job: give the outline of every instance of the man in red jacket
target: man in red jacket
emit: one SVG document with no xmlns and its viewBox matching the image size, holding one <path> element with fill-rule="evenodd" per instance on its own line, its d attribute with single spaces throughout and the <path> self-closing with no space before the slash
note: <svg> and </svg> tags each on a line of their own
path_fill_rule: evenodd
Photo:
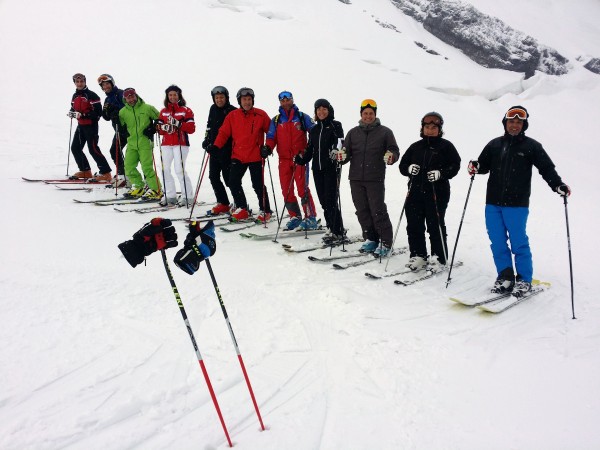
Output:
<svg viewBox="0 0 600 450">
<path fill-rule="evenodd" d="M 266 188 L 264 184 L 264 162 L 260 152 L 260 147 L 264 144 L 265 134 L 269 130 L 270 120 L 265 111 L 254 107 L 254 90 L 245 87 L 238 90 L 236 97 L 240 108 L 229 113 L 224 120 L 214 144 L 210 145 L 206 150 L 212 155 L 217 153 L 227 142 L 230 137 L 233 141 L 230 174 L 230 188 L 236 207 L 231 217 L 235 221 L 248 219 L 250 215 L 246 198 L 242 185 L 242 179 L 245 173 L 249 169 L 253 188 L 256 194 L 261 210 L 257 220 L 264 222 L 269 220 L 272 213 Z"/>
<path fill-rule="evenodd" d="M 318 227 L 314 202 L 308 186 L 307 166 L 295 164 L 295 156 L 303 155 L 307 146 L 307 133 L 314 125 L 309 115 L 302 113 L 294 103 L 292 93 L 288 91 L 282 91 L 278 97 L 280 102 L 279 113 L 271 121 L 265 144 L 261 150 L 263 158 L 269 156 L 276 146 L 279 158 L 279 174 L 281 187 L 286 207 L 290 215 L 290 219 L 286 225 L 287 230 L 291 230 L 300 226 L 301 229 L 314 229 Z M 301 213 L 293 187 L 294 181 L 303 207 L 305 219 L 301 220 Z"/>
</svg>

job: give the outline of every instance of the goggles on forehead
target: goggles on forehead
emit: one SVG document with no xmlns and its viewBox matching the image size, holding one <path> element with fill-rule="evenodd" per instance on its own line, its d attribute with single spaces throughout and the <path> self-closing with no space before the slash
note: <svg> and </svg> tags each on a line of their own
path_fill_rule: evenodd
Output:
<svg viewBox="0 0 600 450">
<path fill-rule="evenodd" d="M 98 82 L 98 84 L 102 84 L 104 82 L 113 82 L 113 80 L 111 76 L 104 74 L 102 75 L 100 75 L 97 80 Z"/>
<path fill-rule="evenodd" d="M 213 96 L 218 94 L 222 94 L 228 96 L 228 91 L 225 87 L 221 86 L 215 86 L 211 91 L 211 93 Z"/>
<path fill-rule="evenodd" d="M 423 126 L 428 125 L 434 125 L 439 127 L 441 124 L 441 122 L 439 118 L 435 116 L 427 116 L 423 118 L 422 123 Z"/>
<path fill-rule="evenodd" d="M 128 97 L 135 96 L 136 94 L 136 92 L 134 88 L 128 88 L 123 91 L 123 97 Z"/>
<path fill-rule="evenodd" d="M 86 76 L 80 73 L 75 73 L 72 78 L 73 80 L 73 82 L 80 81 L 86 81 Z"/>
<path fill-rule="evenodd" d="M 239 91 L 239 95 L 240 97 L 247 96 L 254 96 L 254 91 L 250 88 L 244 88 Z"/>
<path fill-rule="evenodd" d="M 377 103 L 372 99 L 364 99 L 361 104 L 361 108 L 365 108 L 368 107 L 373 108 L 377 108 Z"/>
<path fill-rule="evenodd" d="M 293 97 L 292 93 L 288 91 L 281 91 L 283 92 L 279 93 L 278 97 L 280 101 L 286 99 L 292 99 Z"/>
<path fill-rule="evenodd" d="M 506 119 L 513 119 L 517 118 L 523 121 L 527 119 L 527 113 L 524 109 L 520 108 L 513 108 L 509 110 L 508 110 L 505 116 Z"/>
</svg>

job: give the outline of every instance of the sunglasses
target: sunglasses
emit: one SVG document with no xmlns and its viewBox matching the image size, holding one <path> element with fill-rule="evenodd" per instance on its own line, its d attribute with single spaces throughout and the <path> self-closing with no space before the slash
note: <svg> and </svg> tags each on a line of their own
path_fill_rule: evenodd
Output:
<svg viewBox="0 0 600 450">
<path fill-rule="evenodd" d="M 221 86 L 215 86 L 211 91 L 211 93 L 213 96 L 219 94 L 228 95 L 228 91 L 225 87 Z"/>
<path fill-rule="evenodd" d="M 365 99 L 361 104 L 361 108 L 371 107 L 372 108 L 377 108 L 377 104 L 374 100 L 370 99 Z"/>
<path fill-rule="evenodd" d="M 136 92 L 134 88 L 128 88 L 123 91 L 123 97 L 128 97 L 135 96 L 136 94 Z"/>
<path fill-rule="evenodd" d="M 86 79 L 85 75 L 84 75 L 80 73 L 76 73 L 73 77 L 72 76 L 73 82 L 80 81 L 85 81 Z"/>
<path fill-rule="evenodd" d="M 113 80 L 109 75 L 103 74 L 104 75 L 100 75 L 97 80 L 98 82 L 98 84 L 102 84 L 104 82 L 113 82 Z"/>
<path fill-rule="evenodd" d="M 527 119 L 527 112 L 524 110 L 520 108 L 513 108 L 508 111 L 505 116 L 506 119 L 513 119 L 517 118 L 523 121 Z"/>
<path fill-rule="evenodd" d="M 288 91 L 282 91 L 278 96 L 278 97 L 280 101 L 286 99 L 292 99 L 293 97 L 292 93 Z"/>
</svg>

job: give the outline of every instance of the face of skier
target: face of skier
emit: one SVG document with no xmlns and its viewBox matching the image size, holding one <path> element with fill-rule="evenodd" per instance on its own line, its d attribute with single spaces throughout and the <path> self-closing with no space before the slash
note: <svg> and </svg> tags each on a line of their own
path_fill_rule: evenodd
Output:
<svg viewBox="0 0 600 450">
<path fill-rule="evenodd" d="M 423 127 L 423 135 L 427 137 L 437 137 L 439 134 L 439 127 L 437 124 L 433 123 L 426 123 Z"/>
<path fill-rule="evenodd" d="M 251 96 L 249 95 L 245 96 L 240 97 L 240 99 L 241 107 L 246 111 L 250 111 L 248 110 L 252 109 L 253 104 L 253 100 Z"/>
<path fill-rule="evenodd" d="M 328 117 L 329 113 L 329 112 L 328 108 L 321 106 L 317 108 L 316 113 L 317 118 L 322 121 Z"/>
<path fill-rule="evenodd" d="M 290 111 L 293 105 L 293 98 L 289 97 L 284 98 L 280 99 L 280 104 L 283 109 L 287 112 Z"/>
<path fill-rule="evenodd" d="M 371 124 L 375 121 L 376 117 L 375 111 L 371 108 L 365 108 L 361 113 L 361 119 L 363 123 L 367 124 Z"/>
<path fill-rule="evenodd" d="M 75 86 L 77 90 L 81 90 L 85 88 L 86 87 L 86 83 L 85 79 L 81 78 L 76 78 L 74 81 Z"/>
<path fill-rule="evenodd" d="M 137 97 L 136 94 L 132 94 L 130 95 L 125 97 L 125 99 L 128 105 L 133 106 L 135 105 L 137 101 Z"/>
<path fill-rule="evenodd" d="M 517 136 L 522 131 L 524 122 L 516 117 L 512 119 L 507 119 L 506 124 L 506 131 L 512 136 Z"/>
<path fill-rule="evenodd" d="M 111 92 L 112 88 L 112 83 L 108 81 L 105 81 L 101 83 L 101 89 L 107 94 Z"/>
<path fill-rule="evenodd" d="M 168 98 L 169 102 L 173 104 L 177 104 L 179 100 L 179 96 L 177 92 L 172 90 L 168 92 Z"/>
<path fill-rule="evenodd" d="M 226 102 L 226 97 L 224 94 L 220 93 L 214 95 L 214 102 L 217 107 L 221 108 L 225 106 Z"/>
</svg>

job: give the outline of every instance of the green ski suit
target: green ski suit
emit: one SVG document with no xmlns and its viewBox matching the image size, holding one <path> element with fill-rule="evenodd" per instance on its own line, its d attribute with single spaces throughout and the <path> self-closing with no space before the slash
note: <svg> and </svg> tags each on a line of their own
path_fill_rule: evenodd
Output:
<svg viewBox="0 0 600 450">
<path fill-rule="evenodd" d="M 142 177 L 137 168 L 138 163 L 140 163 L 144 174 L 145 182 L 149 188 L 157 192 L 160 192 L 160 184 L 157 178 L 154 170 L 153 155 L 153 141 L 146 136 L 143 132 L 148 127 L 158 118 L 159 114 L 156 108 L 146 103 L 138 96 L 136 104 L 132 107 L 123 99 L 125 105 L 119 112 L 119 117 L 122 128 L 124 126 L 129 134 L 127 141 L 127 149 L 124 163 L 125 173 L 133 188 L 141 188 L 144 184 Z"/>
</svg>

